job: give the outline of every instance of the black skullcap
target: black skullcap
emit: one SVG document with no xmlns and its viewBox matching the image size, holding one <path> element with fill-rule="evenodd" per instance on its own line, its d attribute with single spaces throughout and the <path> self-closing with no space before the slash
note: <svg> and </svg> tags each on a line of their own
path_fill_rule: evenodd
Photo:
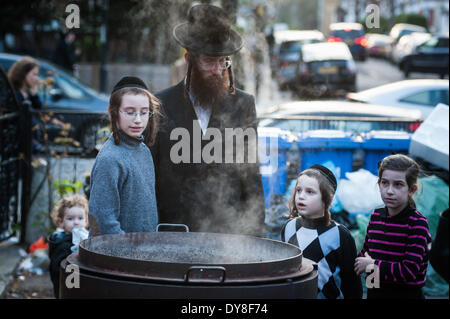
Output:
<svg viewBox="0 0 450 319">
<path fill-rule="evenodd" d="M 145 84 L 140 78 L 131 76 L 125 76 L 115 85 L 111 93 L 112 94 L 116 91 L 121 89 L 124 88 L 139 88 L 143 89 L 148 90 L 147 86 Z"/>
<path fill-rule="evenodd" d="M 332 186 L 334 190 L 334 192 L 336 192 L 337 186 L 337 181 L 334 175 L 329 169 L 322 165 L 317 164 L 307 168 L 309 169 L 313 169 L 318 171 L 324 176 L 325 176 Z"/>
</svg>

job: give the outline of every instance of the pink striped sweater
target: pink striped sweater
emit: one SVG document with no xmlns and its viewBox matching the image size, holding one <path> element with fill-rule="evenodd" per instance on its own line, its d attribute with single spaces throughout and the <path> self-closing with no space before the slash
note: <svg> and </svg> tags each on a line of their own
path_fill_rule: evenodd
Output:
<svg viewBox="0 0 450 319">
<path fill-rule="evenodd" d="M 419 288 L 425 285 L 428 260 L 429 245 L 431 241 L 427 219 L 415 209 L 408 206 L 401 212 L 395 216 L 389 216 L 386 207 L 376 209 L 372 214 L 367 229 L 364 245 L 358 256 L 363 256 L 367 252 L 374 260 L 378 268 L 381 288 Z"/>
</svg>

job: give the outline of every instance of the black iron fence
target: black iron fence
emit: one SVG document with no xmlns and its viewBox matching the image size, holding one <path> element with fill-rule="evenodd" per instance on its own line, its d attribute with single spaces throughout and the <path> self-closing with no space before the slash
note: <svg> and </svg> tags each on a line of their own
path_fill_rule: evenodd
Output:
<svg viewBox="0 0 450 319">
<path fill-rule="evenodd" d="M 109 119 L 107 113 L 97 113 L 72 110 L 31 110 L 31 116 L 36 118 L 39 125 L 39 134 L 35 134 L 34 143 L 34 147 L 35 153 L 45 154 L 48 150 L 52 155 L 65 153 L 72 154 L 83 157 L 95 157 L 97 153 L 110 134 L 109 123 Z"/>
<path fill-rule="evenodd" d="M 3 241 L 13 236 L 21 234 L 20 229 L 24 229 L 29 206 L 29 199 L 31 183 L 31 147 L 30 128 L 31 124 L 30 119 L 30 114 L 18 104 L 11 86 L 4 71 L 0 67 L 0 241 Z"/>
<path fill-rule="evenodd" d="M 68 110 L 33 110 L 27 105 L 19 105 L 5 73 L 0 66 L 0 242 L 17 235 L 23 242 L 27 216 L 36 194 L 31 194 L 32 176 L 32 160 L 39 157 L 46 158 L 69 155 L 94 158 L 97 153 L 110 134 L 108 126 L 109 121 L 107 114 Z"/>
</svg>

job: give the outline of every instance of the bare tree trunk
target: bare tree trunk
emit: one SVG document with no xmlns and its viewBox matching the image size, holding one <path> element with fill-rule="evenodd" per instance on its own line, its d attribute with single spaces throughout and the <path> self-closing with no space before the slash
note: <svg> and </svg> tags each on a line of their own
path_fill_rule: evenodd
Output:
<svg viewBox="0 0 450 319">
<path fill-rule="evenodd" d="M 391 0 L 390 2 L 389 0 L 390 8 L 390 27 L 392 27 L 395 23 L 395 12 L 396 4 L 396 0 Z"/>
<path fill-rule="evenodd" d="M 358 22 L 359 20 L 359 12 L 360 0 L 355 0 L 355 21 Z"/>
<path fill-rule="evenodd" d="M 221 4 L 222 8 L 226 11 L 232 22 L 234 24 L 236 23 L 237 17 L 238 0 L 221 0 Z"/>
</svg>

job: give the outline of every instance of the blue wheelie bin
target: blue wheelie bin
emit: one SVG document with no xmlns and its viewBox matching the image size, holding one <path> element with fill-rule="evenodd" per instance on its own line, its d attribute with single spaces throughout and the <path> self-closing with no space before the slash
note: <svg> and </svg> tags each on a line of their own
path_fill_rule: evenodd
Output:
<svg viewBox="0 0 450 319">
<path fill-rule="evenodd" d="M 286 189 L 287 179 L 287 152 L 291 147 L 296 137 L 289 132 L 277 128 L 265 127 L 263 128 L 258 128 L 258 143 L 260 167 L 265 201 L 265 205 L 267 208 L 270 204 L 271 194 L 284 194 Z"/>
<path fill-rule="evenodd" d="M 383 158 L 392 154 L 407 154 L 410 146 L 411 134 L 401 131 L 372 131 L 363 137 L 362 149 L 364 150 L 364 161 L 363 168 L 369 171 L 374 175 L 378 175 L 378 162 L 382 160 Z"/>
<path fill-rule="evenodd" d="M 321 164 L 328 161 L 332 161 L 336 168 L 337 178 L 344 177 L 346 172 L 352 172 L 353 168 L 353 154 L 356 149 L 360 148 L 360 142 L 349 133 L 337 130 L 313 130 L 302 133 L 297 142 L 301 153 L 300 166 L 300 172 L 311 166 L 317 164 Z"/>
</svg>

